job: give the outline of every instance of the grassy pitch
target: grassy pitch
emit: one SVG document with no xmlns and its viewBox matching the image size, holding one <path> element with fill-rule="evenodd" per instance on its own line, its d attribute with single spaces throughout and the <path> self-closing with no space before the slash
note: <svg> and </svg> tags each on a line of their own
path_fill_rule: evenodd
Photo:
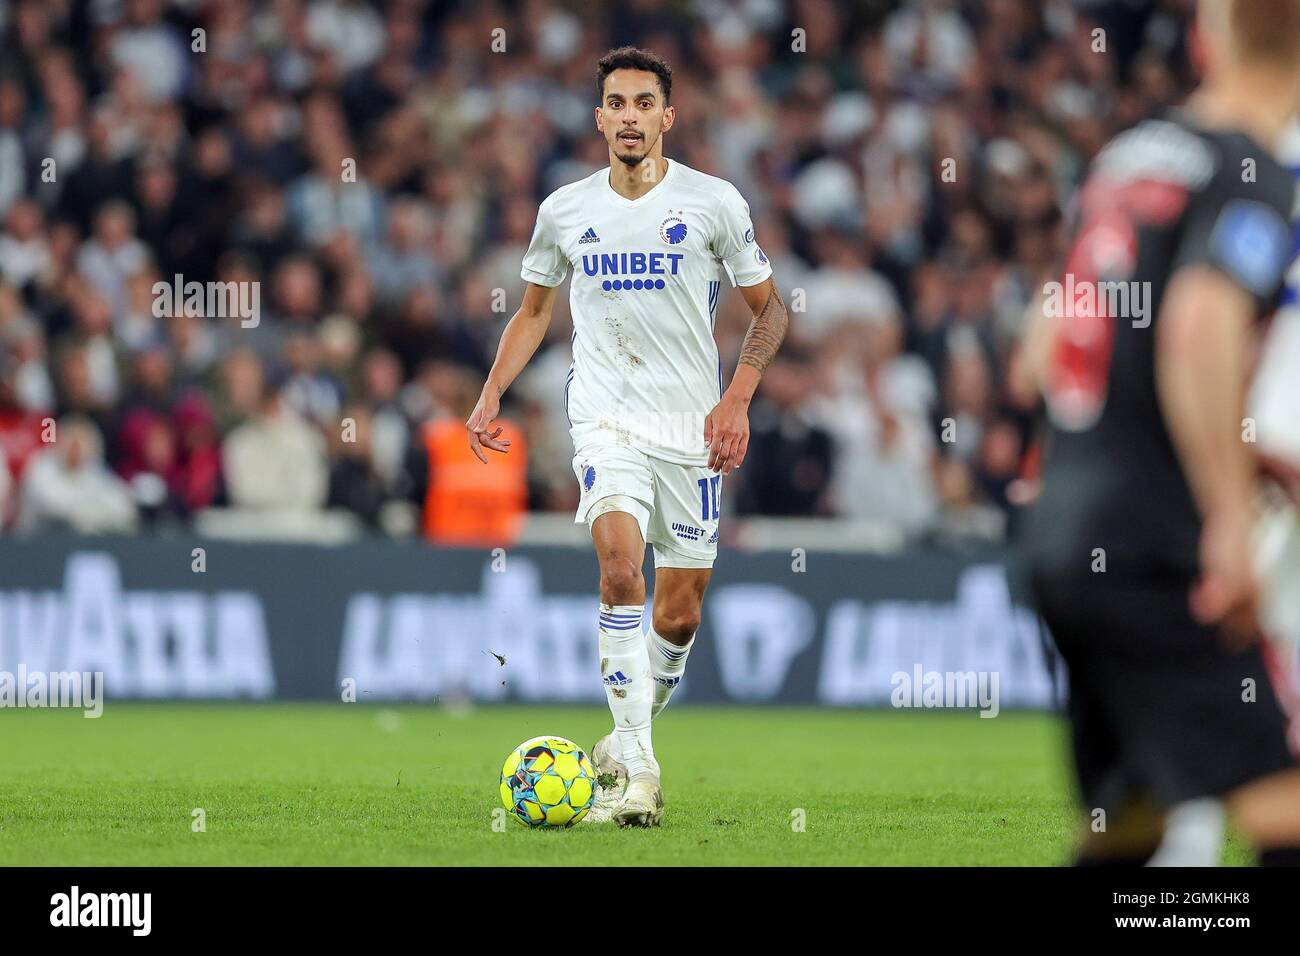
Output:
<svg viewBox="0 0 1300 956">
<path fill-rule="evenodd" d="M 110 704 L 100 719 L 84 719 L 79 711 L 0 710 L 0 862 L 24 865 L 757 865 L 1030 865 L 1063 863 L 1069 857 L 1074 821 L 1059 720 L 1044 715 L 1005 713 L 989 721 L 972 712 L 936 713 L 678 707 L 655 722 L 655 742 L 664 772 L 666 810 L 662 829 L 638 832 L 585 823 L 568 830 L 532 831 L 498 813 L 497 777 L 506 752 L 526 738 L 547 733 L 571 737 L 586 749 L 610 724 L 604 708 L 494 707 L 457 715 L 436 707 L 308 704 L 246 705 Z"/>
</svg>

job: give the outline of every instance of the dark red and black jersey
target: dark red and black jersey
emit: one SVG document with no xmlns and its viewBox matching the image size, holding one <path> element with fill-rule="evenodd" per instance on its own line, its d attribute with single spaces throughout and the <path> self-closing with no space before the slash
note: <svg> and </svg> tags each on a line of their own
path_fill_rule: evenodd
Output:
<svg viewBox="0 0 1300 956">
<path fill-rule="evenodd" d="M 1171 277 L 1185 267 L 1204 264 L 1217 268 L 1251 294 L 1261 317 L 1274 309 L 1292 253 L 1291 225 L 1297 198 L 1296 181 L 1265 149 L 1243 134 L 1201 130 L 1183 113 L 1145 122 L 1118 136 L 1097 157 L 1071 214 L 1072 236 L 1061 276 L 1047 287 L 1044 308 L 1055 318 L 1045 388 L 1047 419 L 1042 492 L 1025 524 L 1025 543 L 1031 562 L 1044 574 L 1088 574 L 1097 549 L 1105 549 L 1107 572 L 1138 576 L 1192 576 L 1196 572 L 1200 519 L 1160 410 L 1155 379 L 1156 335 L 1164 293 Z"/>
</svg>

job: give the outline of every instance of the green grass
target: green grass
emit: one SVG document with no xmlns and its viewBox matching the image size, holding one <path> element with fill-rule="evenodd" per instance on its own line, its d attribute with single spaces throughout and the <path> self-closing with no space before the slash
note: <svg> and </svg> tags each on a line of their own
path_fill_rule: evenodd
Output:
<svg viewBox="0 0 1300 956">
<path fill-rule="evenodd" d="M 504 832 L 492 829 L 500 766 L 510 747 L 531 736 L 558 733 L 587 745 L 609 726 L 604 708 L 499 707 L 457 716 L 436 707 L 296 704 L 245 706 L 110 703 L 100 720 L 84 719 L 78 711 L 0 711 L 0 862 L 24 865 L 503 865 L 732 864 L 1039 865 L 1064 863 L 1070 853 L 1075 823 L 1059 721 L 1044 715 L 1006 713 L 991 721 L 969 712 L 940 714 L 789 709 L 716 709 L 679 707 L 655 722 L 655 742 L 664 772 L 666 811 L 662 829 L 638 832 L 588 824 L 561 831 L 532 831 L 506 818 Z M 206 811 L 206 832 L 192 832 L 194 809 Z M 791 826 L 797 809 L 807 816 L 803 833 Z"/>
</svg>

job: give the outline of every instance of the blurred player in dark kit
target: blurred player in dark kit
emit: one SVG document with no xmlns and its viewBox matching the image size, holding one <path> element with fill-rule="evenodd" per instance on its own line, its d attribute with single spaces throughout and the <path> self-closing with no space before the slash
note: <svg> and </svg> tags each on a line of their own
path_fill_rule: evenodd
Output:
<svg viewBox="0 0 1300 956">
<path fill-rule="evenodd" d="M 1260 646 L 1250 533 L 1257 461 L 1243 430 L 1250 357 L 1261 318 L 1273 312 L 1292 256 L 1296 182 L 1272 155 L 1300 107 L 1300 0 L 1211 0 L 1200 5 L 1198 37 L 1205 68 L 1204 83 L 1182 109 L 1144 122 L 1117 137 L 1096 159 L 1073 212 L 1072 236 L 1059 287 L 1046 290 L 1042 319 L 1033 325 L 1027 345 L 1051 422 L 1045 446 L 1042 492 L 1027 520 L 1024 542 L 1039 607 L 1069 667 L 1073 754 L 1089 826 L 1078 856 L 1080 864 L 1140 864 L 1157 851 L 1171 808 L 1192 821 L 1189 831 L 1217 853 L 1224 806 L 1267 863 L 1300 863 L 1300 773 L 1286 744 L 1286 722 Z"/>
</svg>

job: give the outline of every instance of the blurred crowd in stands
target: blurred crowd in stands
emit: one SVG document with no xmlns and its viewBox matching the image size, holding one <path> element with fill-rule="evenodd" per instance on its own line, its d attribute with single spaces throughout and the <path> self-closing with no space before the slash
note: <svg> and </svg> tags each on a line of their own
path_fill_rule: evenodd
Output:
<svg viewBox="0 0 1300 956">
<path fill-rule="evenodd" d="M 746 198 L 792 317 L 791 332 L 751 411 L 752 450 L 725 493 L 727 513 L 879 519 L 920 540 L 1002 535 L 1033 425 L 1033 402 L 1007 384 L 1026 304 L 1056 265 L 1069 198 L 1091 157 L 1117 130 L 1178 101 L 1191 79 L 1184 39 L 1193 0 L 621 0 L 617 2 L 446 0 L 0 0 L 0 526 L 10 531 L 184 528 L 210 507 L 309 513 L 342 508 L 376 531 L 455 541 L 509 533 L 464 518 L 484 508 L 569 512 L 578 498 L 562 401 L 571 325 L 563 293 L 547 340 L 504 406 L 521 446 L 489 484 L 468 464 L 463 429 L 504 324 L 521 300 L 519 265 L 542 197 L 608 162 L 593 120 L 595 60 L 612 45 L 650 46 L 673 65 L 676 120 L 665 154 L 734 182 Z M 158 316 L 155 283 L 259 283 L 258 323 L 182 308 Z M 724 295 L 716 329 L 729 368 L 750 319 L 739 295 Z"/>
</svg>

